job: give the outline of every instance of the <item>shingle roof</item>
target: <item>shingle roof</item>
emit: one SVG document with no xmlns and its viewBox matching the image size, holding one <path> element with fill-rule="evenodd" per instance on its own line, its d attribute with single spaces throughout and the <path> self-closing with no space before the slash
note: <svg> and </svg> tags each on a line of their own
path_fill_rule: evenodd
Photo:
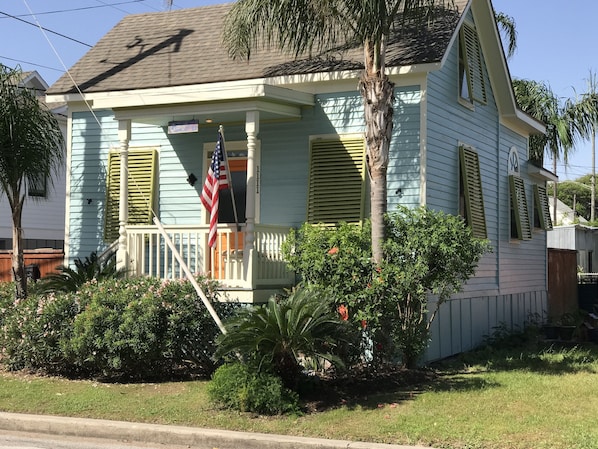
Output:
<svg viewBox="0 0 598 449">
<path fill-rule="evenodd" d="M 297 59 L 274 50 L 256 50 L 249 61 L 231 60 L 221 42 L 221 30 L 223 19 L 233 4 L 225 4 L 165 12 L 126 16 L 69 70 L 81 91 L 88 93 L 166 87 L 239 80 L 284 75 L 357 69 L 363 67 L 363 54 L 360 49 L 338 50 L 310 58 Z M 442 21 L 438 21 L 430 26 L 408 29 L 390 43 L 387 56 L 387 66 L 398 66 L 436 62 L 440 61 L 455 30 L 458 20 L 466 5 L 468 0 L 454 0 L 460 14 L 447 14 Z M 48 90 L 48 94 L 73 93 L 77 91 L 69 76 L 65 74 Z"/>
</svg>

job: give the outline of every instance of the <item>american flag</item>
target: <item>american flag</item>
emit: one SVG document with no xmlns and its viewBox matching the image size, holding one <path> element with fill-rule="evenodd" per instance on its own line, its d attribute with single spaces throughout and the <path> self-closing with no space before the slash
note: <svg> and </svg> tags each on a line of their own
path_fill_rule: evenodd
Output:
<svg viewBox="0 0 598 449">
<path fill-rule="evenodd" d="M 201 197 L 201 201 L 210 215 L 209 238 L 208 243 L 211 248 L 215 247 L 218 221 L 219 190 L 229 188 L 228 179 L 225 162 L 225 149 L 222 134 L 219 130 L 217 144 L 212 156 L 211 162 L 202 191 Z"/>
</svg>

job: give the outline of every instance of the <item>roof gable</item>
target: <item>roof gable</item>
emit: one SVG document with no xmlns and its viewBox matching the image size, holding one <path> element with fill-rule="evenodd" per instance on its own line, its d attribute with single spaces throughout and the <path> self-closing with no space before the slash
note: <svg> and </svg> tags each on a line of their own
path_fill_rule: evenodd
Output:
<svg viewBox="0 0 598 449">
<path fill-rule="evenodd" d="M 157 13 L 142 14 L 127 16 L 112 29 L 85 55 L 69 71 L 83 93 L 129 90 L 180 86 L 300 74 L 361 69 L 363 65 L 363 53 L 360 47 L 339 47 L 309 58 L 295 58 L 291 55 L 269 49 L 257 49 L 249 61 L 235 61 L 230 58 L 222 44 L 221 33 L 223 19 L 233 4 L 225 4 Z M 464 0 L 454 0 L 456 10 L 449 11 L 426 27 L 408 27 L 388 42 L 387 65 L 393 67 L 440 62 L 446 51 L 468 1 Z M 63 75 L 49 90 L 48 94 L 61 94 L 78 92 L 68 75 Z"/>
</svg>

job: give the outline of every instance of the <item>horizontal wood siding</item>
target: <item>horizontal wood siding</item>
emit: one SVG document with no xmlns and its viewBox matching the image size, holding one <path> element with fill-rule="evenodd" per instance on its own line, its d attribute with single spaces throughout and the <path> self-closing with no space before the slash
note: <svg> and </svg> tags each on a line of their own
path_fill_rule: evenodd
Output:
<svg viewBox="0 0 598 449">
<path fill-rule="evenodd" d="M 476 104 L 473 110 L 460 104 L 458 100 L 458 46 L 455 45 L 441 71 L 431 73 L 428 80 L 427 101 L 427 157 L 425 163 L 427 179 L 427 203 L 430 207 L 442 209 L 451 213 L 458 213 L 459 170 L 458 165 L 458 146 L 465 143 L 478 151 L 483 187 L 488 237 L 493 247 L 493 252 L 484 256 L 480 263 L 475 277 L 470 280 L 462 297 L 480 294 L 509 294 L 545 290 L 547 277 L 546 264 L 546 231 L 535 229 L 533 237 L 530 241 L 515 241 L 510 238 L 510 210 L 507 163 L 510 147 L 517 146 L 519 153 L 522 179 L 524 179 L 530 215 L 533 213 L 533 181 L 527 174 L 527 139 L 499 124 L 497 108 L 487 73 L 485 75 L 489 102 L 485 105 Z"/>
<path fill-rule="evenodd" d="M 395 211 L 398 205 L 416 207 L 421 204 L 420 193 L 421 170 L 420 157 L 420 134 L 421 124 L 420 120 L 422 95 L 420 86 L 406 86 L 395 88 L 395 95 L 393 126 L 393 134 L 390 146 L 390 156 L 387 177 L 387 210 L 391 212 Z"/>
</svg>

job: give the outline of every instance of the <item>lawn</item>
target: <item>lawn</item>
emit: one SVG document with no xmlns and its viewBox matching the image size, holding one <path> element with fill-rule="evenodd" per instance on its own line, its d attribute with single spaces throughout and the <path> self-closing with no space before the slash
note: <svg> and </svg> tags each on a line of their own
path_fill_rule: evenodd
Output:
<svg viewBox="0 0 598 449">
<path fill-rule="evenodd" d="M 309 401 L 310 412 L 300 416 L 264 417 L 222 410 L 207 402 L 206 381 L 124 384 L 78 381 L 7 372 L 0 373 L 0 411 L 45 414 L 181 425 L 388 443 L 429 445 L 445 449 L 512 449 L 592 449 L 598 446 L 598 345 L 550 346 L 539 342 L 523 346 L 499 350 L 490 348 L 465 354 L 421 370 L 393 372 L 384 378 L 349 384 L 321 385 L 328 402 Z M 322 392 L 316 389 L 313 394 L 323 398 Z"/>
</svg>

